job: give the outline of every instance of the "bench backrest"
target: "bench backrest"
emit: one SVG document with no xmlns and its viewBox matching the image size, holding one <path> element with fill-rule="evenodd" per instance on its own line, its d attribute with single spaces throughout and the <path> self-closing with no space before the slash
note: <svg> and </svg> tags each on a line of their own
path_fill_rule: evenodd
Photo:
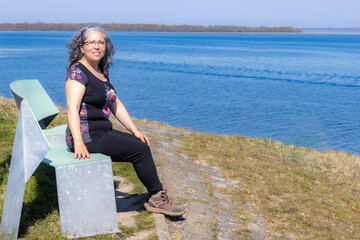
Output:
<svg viewBox="0 0 360 240">
<path fill-rule="evenodd" d="M 10 88 L 19 109 L 22 99 L 25 99 L 30 107 L 33 113 L 41 128 L 44 129 L 49 125 L 54 118 L 58 115 L 59 111 L 46 92 L 38 80 L 19 80 L 11 83 Z"/>
</svg>

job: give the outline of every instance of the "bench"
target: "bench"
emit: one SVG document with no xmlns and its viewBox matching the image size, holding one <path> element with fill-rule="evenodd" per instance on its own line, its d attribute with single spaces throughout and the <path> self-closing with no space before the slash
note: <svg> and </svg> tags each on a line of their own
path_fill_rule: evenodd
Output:
<svg viewBox="0 0 360 240">
<path fill-rule="evenodd" d="M 69 238 L 85 237 L 94 235 L 119 232 L 116 213 L 116 203 L 111 160 L 107 155 L 91 153 L 91 158 L 82 160 L 74 159 L 74 153 L 69 151 L 65 143 L 65 133 L 66 125 L 59 126 L 51 129 L 45 129 L 59 112 L 57 108 L 48 95 L 38 80 L 21 80 L 10 83 L 10 88 L 19 109 L 19 114 L 14 143 L 2 217 L 1 226 L 2 233 L 14 239 L 17 238 L 26 183 L 32 175 L 41 162 L 55 168 L 57 191 L 62 235 Z"/>
</svg>

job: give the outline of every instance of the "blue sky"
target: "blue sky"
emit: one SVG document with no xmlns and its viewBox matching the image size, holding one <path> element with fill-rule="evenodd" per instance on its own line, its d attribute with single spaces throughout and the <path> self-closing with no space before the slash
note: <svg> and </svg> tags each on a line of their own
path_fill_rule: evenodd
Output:
<svg viewBox="0 0 360 240">
<path fill-rule="evenodd" d="M 266 26 L 271 27 L 276 26 L 311 27 L 360 27 L 360 0 L 176 0 L 85 0 L 0 0 L 0 23 L 39 22 L 46 22 L 57 23 L 68 22 L 77 23 L 81 22 L 118 23 L 146 23 L 169 24 L 216 25 L 257 26 Z"/>
</svg>

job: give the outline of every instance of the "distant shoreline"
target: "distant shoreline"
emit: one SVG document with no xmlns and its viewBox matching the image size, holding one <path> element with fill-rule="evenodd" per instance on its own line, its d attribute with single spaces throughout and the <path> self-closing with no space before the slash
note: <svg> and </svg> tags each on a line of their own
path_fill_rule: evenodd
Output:
<svg viewBox="0 0 360 240">
<path fill-rule="evenodd" d="M 193 33 L 267 33 L 265 32 L 274 33 L 298 33 L 302 32 L 302 29 L 290 27 L 253 27 L 233 26 L 211 25 L 207 26 L 193 25 L 175 25 L 153 24 L 120 24 L 114 23 L 110 24 L 90 23 L 61 23 L 57 24 L 53 23 L 0 23 L 0 31 L 76 31 L 85 26 L 92 25 L 97 25 L 103 27 L 106 31 L 123 32 L 175 32 L 182 33 L 180 32 Z"/>
<path fill-rule="evenodd" d="M 334 28 L 328 27 L 330 28 L 302 28 L 302 30 L 314 30 L 329 31 L 360 31 L 360 28 Z"/>
<path fill-rule="evenodd" d="M 138 31 L 140 32 L 131 31 L 133 32 L 119 31 L 107 31 L 110 33 L 127 33 L 132 34 L 130 33 L 137 34 L 135 33 L 144 34 L 191 34 L 195 35 L 200 34 L 206 35 L 207 34 L 214 34 L 214 35 L 218 34 L 241 35 L 254 35 L 258 34 L 263 35 L 325 35 L 352 35 L 356 36 L 360 35 L 360 31 L 346 32 L 307 32 L 306 31 L 302 32 L 155 32 L 157 31 L 149 32 L 151 31 L 143 32 Z M 47 33 L 54 33 L 67 32 L 71 33 L 76 31 L 67 30 L 67 31 L 41 30 L 43 31 L 35 30 L 25 30 L 27 31 L 21 30 L 4 30 L 6 31 L 0 30 L 0 33 L 18 33 L 22 32 L 31 33 L 40 33 L 38 32 Z"/>
</svg>

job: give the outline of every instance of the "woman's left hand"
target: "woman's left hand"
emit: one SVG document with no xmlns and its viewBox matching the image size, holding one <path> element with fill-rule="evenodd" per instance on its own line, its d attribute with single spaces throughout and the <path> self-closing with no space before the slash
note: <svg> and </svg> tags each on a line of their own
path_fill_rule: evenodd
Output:
<svg viewBox="0 0 360 240">
<path fill-rule="evenodd" d="M 149 146 L 150 146 L 150 142 L 146 134 L 143 133 L 139 131 L 137 131 L 133 133 L 134 135 L 135 136 L 141 140 L 141 141 L 145 143 Z"/>
</svg>

